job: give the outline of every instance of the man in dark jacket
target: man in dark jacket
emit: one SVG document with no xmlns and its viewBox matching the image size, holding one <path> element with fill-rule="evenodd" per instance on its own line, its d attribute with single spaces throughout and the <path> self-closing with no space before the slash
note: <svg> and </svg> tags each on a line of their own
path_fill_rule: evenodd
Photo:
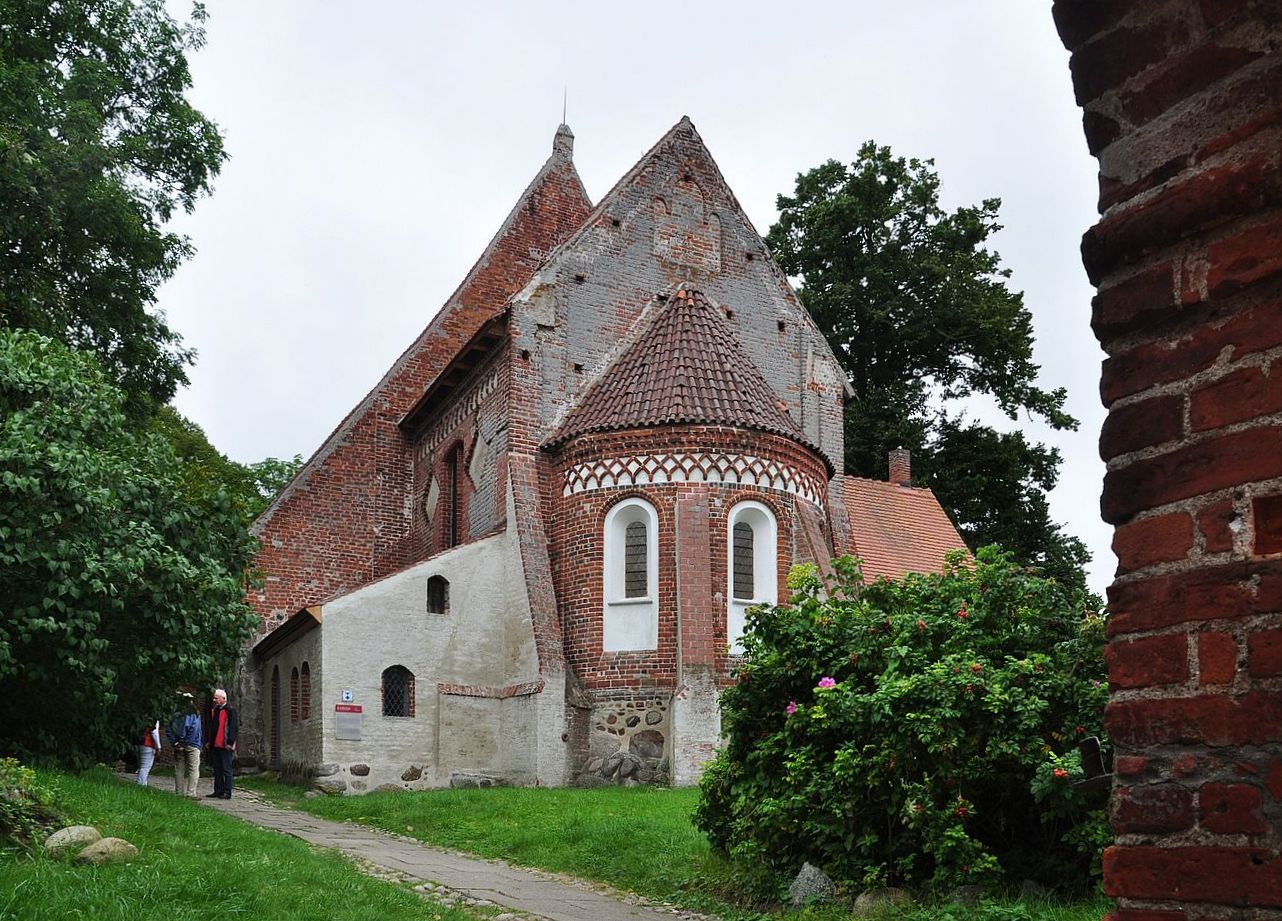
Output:
<svg viewBox="0 0 1282 921">
<path fill-rule="evenodd" d="M 238 716 L 236 710 L 227 704 L 227 695 L 225 689 L 216 689 L 213 696 L 214 706 L 210 713 L 209 742 L 213 756 L 214 792 L 207 796 L 214 798 L 230 799 L 232 794 L 232 764 L 238 731 Z"/>
</svg>

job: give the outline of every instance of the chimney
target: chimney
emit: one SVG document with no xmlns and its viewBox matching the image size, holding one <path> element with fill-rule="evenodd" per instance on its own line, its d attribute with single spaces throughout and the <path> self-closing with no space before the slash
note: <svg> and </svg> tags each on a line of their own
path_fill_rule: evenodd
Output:
<svg viewBox="0 0 1282 921">
<path fill-rule="evenodd" d="M 911 486 L 911 452 L 900 447 L 889 452 L 889 481 L 900 486 Z"/>
</svg>

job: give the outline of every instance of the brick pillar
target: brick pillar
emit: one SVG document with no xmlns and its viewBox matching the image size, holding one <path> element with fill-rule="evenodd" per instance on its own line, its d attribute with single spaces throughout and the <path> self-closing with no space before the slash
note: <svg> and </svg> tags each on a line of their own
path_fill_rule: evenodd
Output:
<svg viewBox="0 0 1282 921">
<path fill-rule="evenodd" d="M 720 739 L 719 687 L 716 669 L 715 629 L 720 610 L 713 597 L 708 490 L 702 486 L 687 486 L 676 502 L 676 544 L 678 631 L 678 686 L 672 704 L 671 716 L 672 738 L 667 750 L 672 762 L 673 785 L 684 786 L 696 783 L 701 775 L 703 764 L 714 756 Z"/>
<path fill-rule="evenodd" d="M 1109 593 L 1109 730 L 1116 748 L 1113 823 L 1117 841 L 1105 856 L 1105 889 L 1117 902 L 1116 921 L 1178 921 L 1246 917 L 1246 908 L 1282 909 L 1282 540 L 1282 363 L 1282 253 L 1282 27 L 1278 3 L 1253 0 L 1159 0 L 1147 3 L 1094 0 L 1056 0 L 1053 16 L 1071 56 L 1071 70 L 1090 151 L 1100 160 L 1101 220 L 1083 239 L 1084 263 L 1097 288 L 1092 327 L 1107 352 L 1100 393 L 1109 411 L 1099 442 L 1107 466 L 1102 514 L 1113 525 L 1120 567 Z"/>
</svg>

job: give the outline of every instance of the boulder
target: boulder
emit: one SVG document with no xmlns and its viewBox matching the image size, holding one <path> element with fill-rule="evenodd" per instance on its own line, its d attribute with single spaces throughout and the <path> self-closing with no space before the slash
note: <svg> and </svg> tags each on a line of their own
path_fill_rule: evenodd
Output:
<svg viewBox="0 0 1282 921">
<path fill-rule="evenodd" d="M 85 846 L 103 839 L 101 834 L 95 827 L 83 825 L 75 825 L 62 828 L 52 833 L 44 843 L 45 852 L 54 856 L 76 852 Z"/>
<path fill-rule="evenodd" d="M 383 783 L 375 788 L 375 792 L 402 792 L 406 789 L 399 784 L 393 783 Z"/>
<path fill-rule="evenodd" d="M 949 901 L 960 906 L 971 907 L 977 906 L 985 895 L 983 886 L 970 884 L 958 887 L 949 894 Z"/>
<path fill-rule="evenodd" d="M 624 754 L 619 751 L 606 758 L 600 771 L 603 776 L 608 778 L 613 776 L 623 762 Z"/>
<path fill-rule="evenodd" d="M 422 768 L 416 765 L 411 765 L 401 774 L 401 780 L 407 782 L 411 782 L 419 780 L 422 776 Z"/>
<path fill-rule="evenodd" d="M 341 794 L 347 791 L 347 781 L 340 775 L 333 775 L 320 777 L 314 780 L 313 785 L 314 787 L 324 793 L 335 794 Z"/>
<path fill-rule="evenodd" d="M 646 724 L 652 726 L 661 723 L 663 719 L 662 713 L 656 710 L 651 710 L 646 713 L 645 720 Z"/>
<path fill-rule="evenodd" d="M 619 777 L 625 779 L 630 778 L 637 772 L 641 765 L 641 759 L 631 754 L 624 754 L 619 765 Z"/>
<path fill-rule="evenodd" d="M 349 771 L 351 775 L 359 777 L 369 776 L 370 768 L 367 764 L 361 763 L 359 764 L 354 764 L 349 767 Z"/>
<path fill-rule="evenodd" d="M 306 799 L 311 799 L 318 798 L 324 795 L 321 790 L 312 789 L 305 792 L 302 796 Z"/>
<path fill-rule="evenodd" d="M 831 879 L 818 868 L 806 861 L 789 887 L 790 903 L 797 908 L 809 903 L 829 900 L 836 894 L 836 888 Z"/>
<path fill-rule="evenodd" d="M 332 763 L 323 763 L 318 766 L 315 777 L 327 777 L 338 773 L 341 769 L 339 764 L 330 762 Z"/>
<path fill-rule="evenodd" d="M 665 740 L 663 734 L 655 730 L 643 730 L 634 734 L 629 741 L 629 748 L 632 754 L 644 759 L 660 759 L 663 755 Z"/>
<path fill-rule="evenodd" d="M 888 907 L 905 908 L 911 908 L 914 903 L 912 897 L 906 890 L 890 887 L 867 890 L 856 898 L 854 905 L 854 914 L 859 915 L 875 914 Z"/>
<path fill-rule="evenodd" d="M 138 855 L 138 850 L 134 845 L 124 839 L 113 837 L 104 837 L 86 846 L 76 857 L 76 861 L 94 865 L 98 865 L 110 862 L 123 862 L 135 859 Z"/>
</svg>

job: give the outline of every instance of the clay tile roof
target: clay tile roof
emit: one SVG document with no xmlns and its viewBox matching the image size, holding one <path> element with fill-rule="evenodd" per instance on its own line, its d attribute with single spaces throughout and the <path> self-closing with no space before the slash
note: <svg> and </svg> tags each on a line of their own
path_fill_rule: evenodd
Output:
<svg viewBox="0 0 1282 921">
<path fill-rule="evenodd" d="M 849 517 L 851 546 L 837 548 L 839 552 L 861 557 L 864 580 L 870 582 L 881 576 L 895 579 L 912 572 L 928 573 L 941 571 L 946 551 L 967 548 L 931 490 L 901 486 L 894 483 L 842 475 L 839 479 L 841 494 Z"/>
<path fill-rule="evenodd" d="M 554 446 L 582 434 L 678 423 L 725 424 L 782 435 L 814 448 L 788 414 L 778 406 L 778 398 L 738 343 L 723 314 L 698 292 L 683 290 L 586 392 L 545 445 Z"/>
</svg>

